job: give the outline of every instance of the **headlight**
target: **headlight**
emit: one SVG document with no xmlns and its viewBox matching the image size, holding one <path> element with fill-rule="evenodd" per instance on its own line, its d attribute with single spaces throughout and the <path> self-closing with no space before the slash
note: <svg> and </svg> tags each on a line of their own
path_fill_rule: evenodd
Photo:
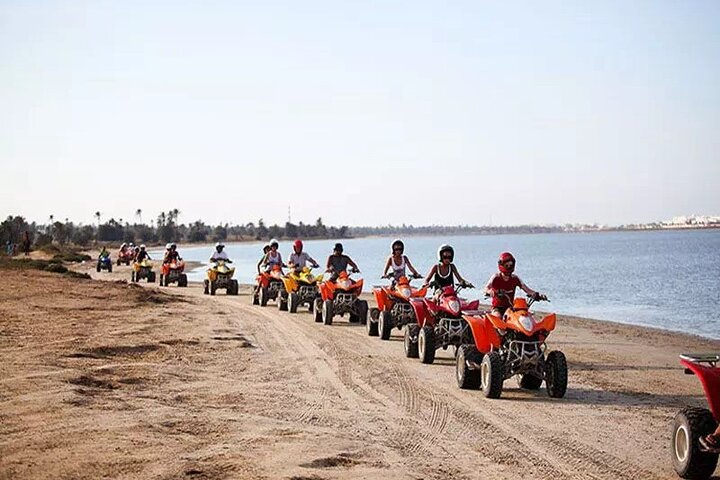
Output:
<svg viewBox="0 0 720 480">
<path fill-rule="evenodd" d="M 400 290 L 400 294 L 406 297 L 410 297 L 412 293 L 410 289 L 408 288 L 401 288 Z"/>
<path fill-rule="evenodd" d="M 339 286 L 344 289 L 346 289 L 350 287 L 351 283 L 349 280 L 343 280 L 339 282 Z"/>
<path fill-rule="evenodd" d="M 452 300 L 448 302 L 448 308 L 455 314 L 459 313 L 460 307 L 460 302 L 456 300 Z"/>
<path fill-rule="evenodd" d="M 529 332 L 533 330 L 534 326 L 534 322 L 532 318 L 527 316 L 519 316 L 519 321 L 522 326 L 525 330 Z"/>
</svg>

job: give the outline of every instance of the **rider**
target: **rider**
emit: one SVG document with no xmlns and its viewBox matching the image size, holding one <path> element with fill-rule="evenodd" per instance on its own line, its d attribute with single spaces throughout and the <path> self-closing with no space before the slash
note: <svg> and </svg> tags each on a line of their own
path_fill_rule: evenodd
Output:
<svg viewBox="0 0 720 480">
<path fill-rule="evenodd" d="M 257 264 L 257 270 L 258 274 L 261 274 L 261 267 L 265 258 L 265 257 L 270 250 L 270 245 L 266 243 L 263 247 L 263 255 L 260 259 Z"/>
<path fill-rule="evenodd" d="M 227 254 L 224 250 L 225 245 L 218 241 L 215 246 L 216 251 L 212 255 L 209 262 L 217 262 L 218 260 L 222 260 L 228 263 L 232 263 L 229 258 Z"/>
<path fill-rule="evenodd" d="M 135 262 L 139 263 L 146 259 L 151 260 L 151 258 L 146 250 L 146 245 L 142 244 L 137 251 L 136 257 L 135 258 Z"/>
<path fill-rule="evenodd" d="M 99 255 L 99 259 L 101 259 L 106 258 L 110 256 L 110 252 L 107 250 L 105 246 L 103 246 L 101 251 Z"/>
<path fill-rule="evenodd" d="M 269 243 L 270 249 L 266 254 L 262 261 L 262 266 L 264 266 L 266 271 L 270 271 L 275 265 L 279 265 L 281 267 L 285 266 L 282 260 L 282 256 L 278 250 L 279 244 L 276 239 L 271 239 Z"/>
<path fill-rule="evenodd" d="M 120 245 L 119 253 L 121 256 L 125 255 L 128 249 L 128 244 L 124 242 Z"/>
<path fill-rule="evenodd" d="M 462 278 L 453 262 L 454 258 L 454 251 L 453 247 L 447 244 L 443 244 L 438 249 L 437 253 L 438 259 L 438 263 L 432 266 L 425 279 L 423 287 L 426 287 L 432 283 L 436 290 L 439 291 L 444 287 L 449 286 L 454 286 L 454 278 L 456 278 L 461 286 L 472 288 L 472 284 Z"/>
<path fill-rule="evenodd" d="M 404 255 L 404 244 L 401 240 L 397 239 L 391 243 L 391 254 L 388 258 L 383 271 L 382 277 L 386 277 L 388 269 L 392 268 L 393 285 L 399 281 L 401 277 L 406 276 L 406 267 L 409 268 L 415 278 L 421 278 L 420 274 L 419 274 L 411 263 L 407 256 Z"/>
<path fill-rule="evenodd" d="M 163 263 L 170 263 L 174 261 L 180 261 L 181 259 L 177 250 L 177 245 L 174 243 L 170 243 L 166 245 L 166 250 L 164 258 Z"/>
<path fill-rule="evenodd" d="M 328 257 L 326 267 L 327 271 L 332 273 L 329 281 L 335 281 L 338 277 L 340 273 L 347 270 L 347 266 L 351 265 L 353 274 L 359 272 L 359 269 L 353 260 L 348 256 L 343 254 L 343 245 L 340 243 L 336 243 L 333 250 L 333 254 Z"/>
<path fill-rule="evenodd" d="M 492 297 L 493 314 L 501 317 L 508 308 L 512 306 L 516 288 L 520 288 L 529 296 L 536 300 L 546 300 L 547 297 L 533 290 L 523 283 L 517 275 L 513 274 L 516 262 L 513 255 L 509 252 L 503 252 L 498 259 L 498 266 L 499 272 L 491 276 L 484 289 L 485 294 Z"/>
<path fill-rule="evenodd" d="M 299 239 L 295 239 L 293 246 L 293 253 L 289 256 L 288 266 L 294 269 L 295 272 L 297 273 L 301 272 L 304 267 L 306 267 L 307 263 L 310 262 L 313 268 L 318 268 L 319 266 L 317 262 L 307 253 L 303 251 L 303 242 Z"/>
</svg>

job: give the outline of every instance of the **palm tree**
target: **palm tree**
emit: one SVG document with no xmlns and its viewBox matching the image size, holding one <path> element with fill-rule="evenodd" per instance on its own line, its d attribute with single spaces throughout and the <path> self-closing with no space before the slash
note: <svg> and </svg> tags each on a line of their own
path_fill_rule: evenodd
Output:
<svg viewBox="0 0 720 480">
<path fill-rule="evenodd" d="M 138 208 L 135 213 L 137 220 L 138 218 L 138 223 L 142 224 L 142 209 Z"/>
<path fill-rule="evenodd" d="M 101 213 L 100 211 L 96 211 L 94 215 L 97 219 L 98 225 L 99 227 L 101 220 Z"/>
</svg>

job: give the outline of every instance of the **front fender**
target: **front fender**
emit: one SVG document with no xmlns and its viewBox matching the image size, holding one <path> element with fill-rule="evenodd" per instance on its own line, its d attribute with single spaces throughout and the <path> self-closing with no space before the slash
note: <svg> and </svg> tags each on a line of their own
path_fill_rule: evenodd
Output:
<svg viewBox="0 0 720 480">
<path fill-rule="evenodd" d="M 319 291 L 323 300 L 329 300 L 333 299 L 334 295 L 335 288 L 335 284 L 329 281 L 325 281 L 319 285 Z"/>
<path fill-rule="evenodd" d="M 377 306 L 379 310 L 383 311 L 390 308 L 391 304 L 390 300 L 384 288 L 379 287 L 377 288 L 373 288 L 372 292 L 374 296 Z"/>
<path fill-rule="evenodd" d="M 486 315 L 479 316 L 467 315 L 463 317 L 469 325 L 472 332 L 476 348 L 483 354 L 487 353 L 494 348 L 497 349 L 500 347 L 500 338 L 490 318 Z"/>
<path fill-rule="evenodd" d="M 420 298 L 410 298 L 409 302 L 414 312 L 418 326 L 423 326 L 425 322 L 427 315 L 427 311 L 424 300 Z"/>
</svg>

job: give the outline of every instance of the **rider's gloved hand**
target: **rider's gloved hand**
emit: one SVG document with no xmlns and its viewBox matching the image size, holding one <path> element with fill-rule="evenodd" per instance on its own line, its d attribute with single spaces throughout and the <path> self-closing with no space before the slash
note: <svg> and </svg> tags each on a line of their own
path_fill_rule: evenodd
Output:
<svg viewBox="0 0 720 480">
<path fill-rule="evenodd" d="M 537 301 L 546 300 L 547 298 L 547 297 L 539 292 L 534 292 L 536 293 L 532 296 L 533 300 Z"/>
</svg>

